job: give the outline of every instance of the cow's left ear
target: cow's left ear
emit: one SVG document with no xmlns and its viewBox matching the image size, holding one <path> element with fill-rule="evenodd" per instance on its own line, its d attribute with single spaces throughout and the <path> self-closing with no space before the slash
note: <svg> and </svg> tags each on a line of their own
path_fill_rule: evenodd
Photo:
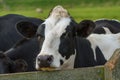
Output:
<svg viewBox="0 0 120 80">
<path fill-rule="evenodd" d="M 84 20 L 82 21 L 78 24 L 76 28 L 77 34 L 78 36 L 85 37 L 89 36 L 93 31 L 95 27 L 95 23 L 91 20 Z"/>
<path fill-rule="evenodd" d="M 16 24 L 16 28 L 19 33 L 23 35 L 21 36 L 24 36 L 26 38 L 30 38 L 35 36 L 38 26 L 32 23 L 33 22 L 22 21 L 20 22 L 19 22 Z"/>
</svg>

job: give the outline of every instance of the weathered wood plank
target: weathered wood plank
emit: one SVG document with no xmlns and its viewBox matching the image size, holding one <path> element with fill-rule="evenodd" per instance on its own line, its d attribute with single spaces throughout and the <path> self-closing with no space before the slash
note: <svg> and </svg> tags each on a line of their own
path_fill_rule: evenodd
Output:
<svg viewBox="0 0 120 80">
<path fill-rule="evenodd" d="M 104 80 L 104 68 L 103 66 L 99 66 L 99 67 L 82 68 L 81 69 L 67 70 L 58 71 L 46 72 L 41 71 L 35 72 L 30 72 L 22 73 L 12 74 L 0 75 L 0 80 Z"/>
<path fill-rule="evenodd" d="M 119 49 L 117 53 L 119 54 L 117 55 L 118 59 L 117 58 L 115 66 L 112 72 L 112 74 L 113 80 L 120 80 L 120 51 Z"/>
<path fill-rule="evenodd" d="M 120 49 L 118 49 L 114 52 L 113 56 L 110 59 L 105 65 L 105 66 L 107 68 L 107 71 L 104 72 L 108 73 L 109 75 L 106 76 L 111 78 L 111 79 L 108 79 L 108 80 L 120 80 Z M 106 80 L 107 80 L 107 79 Z"/>
</svg>

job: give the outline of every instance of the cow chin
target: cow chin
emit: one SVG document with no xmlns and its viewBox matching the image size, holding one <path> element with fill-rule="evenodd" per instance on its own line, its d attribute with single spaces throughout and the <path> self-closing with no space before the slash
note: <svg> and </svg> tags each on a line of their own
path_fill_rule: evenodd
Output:
<svg viewBox="0 0 120 80">
<path fill-rule="evenodd" d="M 46 68 L 41 68 L 38 70 L 45 71 L 55 71 L 57 69 L 53 67 L 44 67 Z"/>
<path fill-rule="evenodd" d="M 57 66 L 58 67 L 53 66 L 45 67 L 41 67 L 38 65 L 36 65 L 36 70 L 41 71 L 50 71 L 61 70 L 61 69 L 60 65 L 59 67 Z"/>
<path fill-rule="evenodd" d="M 58 68 L 52 67 L 43 67 L 41 68 L 35 68 L 39 71 L 51 71 L 60 70 Z"/>
</svg>

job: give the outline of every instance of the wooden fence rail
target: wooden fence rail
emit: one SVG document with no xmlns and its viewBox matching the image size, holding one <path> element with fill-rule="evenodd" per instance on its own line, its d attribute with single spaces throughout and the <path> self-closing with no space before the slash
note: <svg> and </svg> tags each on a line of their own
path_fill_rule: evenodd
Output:
<svg viewBox="0 0 120 80">
<path fill-rule="evenodd" d="M 84 68 L 80 68 L 68 70 L 55 71 L 49 72 L 42 71 L 32 72 L 19 73 L 9 74 L 1 74 L 0 76 L 0 80 L 120 80 L 120 49 L 117 49 L 114 53 L 114 54 L 111 58 L 105 65 L 93 67 Z"/>
</svg>

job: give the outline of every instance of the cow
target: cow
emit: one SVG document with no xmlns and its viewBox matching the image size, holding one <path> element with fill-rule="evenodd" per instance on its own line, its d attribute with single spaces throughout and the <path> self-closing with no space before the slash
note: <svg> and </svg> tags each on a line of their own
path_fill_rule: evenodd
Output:
<svg viewBox="0 0 120 80">
<path fill-rule="evenodd" d="M 36 18 L 30 17 L 26 17 L 21 15 L 15 14 L 6 14 L 8 15 L 1 16 L 0 19 L 0 50 L 4 52 L 9 49 L 16 43 L 20 40 L 24 38 L 25 37 L 20 34 L 19 33 L 16 28 L 16 25 L 17 23 L 26 21 L 29 22 L 24 25 L 26 25 L 31 22 L 32 24 L 33 22 L 34 27 L 35 25 L 37 29 L 38 25 L 40 25 L 43 21 L 43 20 Z"/>
<path fill-rule="evenodd" d="M 117 48 L 120 48 L 120 43 L 119 45 L 120 39 L 120 33 L 117 32 L 117 34 L 96 34 L 95 29 L 97 30 L 96 27 L 96 23 L 90 20 L 84 20 L 79 23 L 79 24 L 75 22 L 75 21 L 69 14 L 66 9 L 65 9 L 61 6 L 55 6 L 50 13 L 49 17 L 39 26 L 36 33 L 34 34 L 26 35 L 30 32 L 24 31 L 24 25 L 17 26 L 18 31 L 23 35 L 29 38 L 30 38 L 33 36 L 42 37 L 44 38 L 41 49 L 39 53 L 36 58 L 36 69 L 39 70 L 51 70 L 70 69 L 83 67 L 87 67 L 101 65 L 105 64 L 107 60 L 109 60 L 113 53 Z M 106 27 L 107 31 L 107 33 L 112 33 L 109 28 Z"/>
<path fill-rule="evenodd" d="M 4 54 L 4 52 L 0 52 L 0 74 L 11 73 L 19 72 L 23 72 L 27 71 L 27 68 L 28 66 L 25 60 L 23 59 L 17 59 L 14 61 L 9 58 L 9 57 Z"/>
</svg>

